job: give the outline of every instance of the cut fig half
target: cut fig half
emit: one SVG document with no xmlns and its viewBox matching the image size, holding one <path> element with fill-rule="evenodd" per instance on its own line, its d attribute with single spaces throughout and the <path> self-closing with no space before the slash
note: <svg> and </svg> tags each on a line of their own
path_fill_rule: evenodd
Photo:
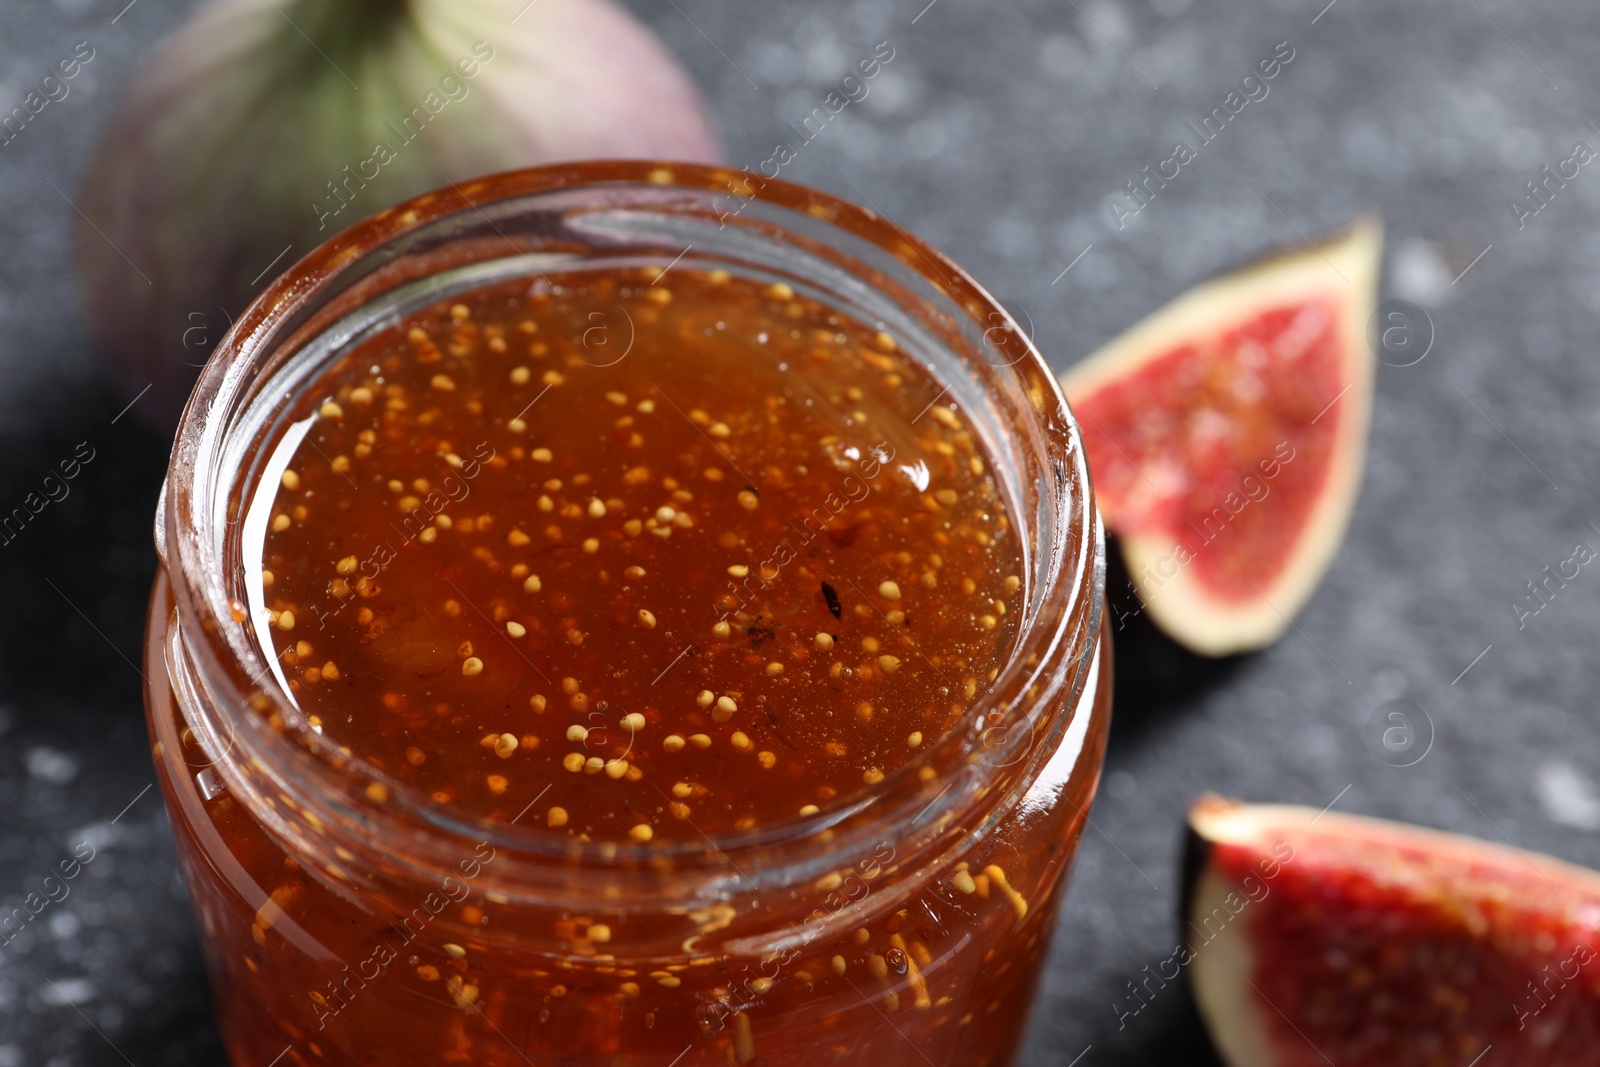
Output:
<svg viewBox="0 0 1600 1067">
<path fill-rule="evenodd" d="M 1304 250 L 1281 254 L 1194 288 L 1063 374 L 1063 387 L 1080 421 L 1099 506 L 1107 525 L 1118 535 L 1134 587 L 1157 625 L 1192 651 L 1217 656 L 1264 647 L 1282 634 L 1316 588 L 1342 540 L 1362 476 L 1376 362 L 1365 333 L 1376 302 L 1382 226 L 1369 218 Z"/>
<path fill-rule="evenodd" d="M 1600 874 L 1537 854 L 1433 830 L 1294 806 L 1248 805 L 1207 796 L 1191 809 L 1183 930 L 1194 997 L 1219 1054 L 1230 1067 L 1319 1067 L 1362 1064 L 1386 1067 L 1536 1067 L 1600 1065 Z"/>
</svg>

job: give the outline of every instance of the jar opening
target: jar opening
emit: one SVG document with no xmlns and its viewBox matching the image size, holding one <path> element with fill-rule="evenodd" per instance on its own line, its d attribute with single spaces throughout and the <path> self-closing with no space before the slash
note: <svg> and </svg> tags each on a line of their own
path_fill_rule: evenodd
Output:
<svg viewBox="0 0 1600 1067">
<path fill-rule="evenodd" d="M 1103 552 L 1077 429 L 1047 364 L 1009 312 L 943 256 L 873 214 L 809 189 L 736 172 L 679 164 L 595 163 L 501 174 L 401 204 L 336 236 L 273 283 L 218 346 L 180 425 L 158 536 L 171 571 L 182 639 L 216 720 L 203 728 L 273 784 L 252 786 L 237 774 L 231 783 L 244 792 L 296 794 L 326 822 L 344 822 L 378 841 L 376 828 L 401 821 L 437 846 L 482 838 L 518 852 L 600 863 L 736 863 L 743 878 L 783 871 L 792 847 L 829 835 L 841 843 L 885 834 L 885 827 L 932 829 L 953 812 L 999 803 L 1055 752 L 1089 685 L 1099 626 Z M 1025 614 L 1009 655 L 985 693 L 956 727 L 896 768 L 882 782 L 811 819 L 795 818 L 666 847 L 577 843 L 503 822 L 488 824 L 442 807 L 325 741 L 299 708 L 264 631 L 260 568 L 270 513 L 256 489 L 277 484 L 311 421 L 291 418 L 295 401 L 332 361 L 426 305 L 492 285 L 643 265 L 722 271 L 822 296 L 846 314 L 889 331 L 942 381 L 991 456 L 1022 547 Z M 384 786 L 389 799 L 379 808 L 360 799 L 374 781 Z"/>
</svg>

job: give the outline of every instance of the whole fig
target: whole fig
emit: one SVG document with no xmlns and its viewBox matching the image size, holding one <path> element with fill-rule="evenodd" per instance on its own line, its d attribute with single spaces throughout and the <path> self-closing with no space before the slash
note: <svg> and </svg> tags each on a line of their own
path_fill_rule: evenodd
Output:
<svg viewBox="0 0 1600 1067">
<path fill-rule="evenodd" d="M 94 333 L 129 394 L 151 387 L 139 410 L 160 425 L 172 426 L 210 349 L 255 293 L 270 279 L 338 230 L 399 201 L 453 181 L 508 168 L 583 158 L 654 158 L 715 162 L 719 151 L 711 123 L 690 80 L 655 35 L 609 0 L 220 0 L 204 6 L 137 71 L 104 135 L 86 177 L 77 245 L 80 271 Z"/>
</svg>

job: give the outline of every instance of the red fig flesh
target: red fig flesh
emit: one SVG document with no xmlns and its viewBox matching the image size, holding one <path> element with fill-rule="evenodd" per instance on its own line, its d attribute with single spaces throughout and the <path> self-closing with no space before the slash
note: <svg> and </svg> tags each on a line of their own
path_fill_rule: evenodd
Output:
<svg viewBox="0 0 1600 1067">
<path fill-rule="evenodd" d="M 1368 221 L 1304 250 L 1271 258 L 1190 291 L 1065 373 L 1062 386 L 1080 420 L 1102 517 L 1118 536 L 1133 583 L 1155 622 L 1179 642 L 1200 653 L 1217 655 L 1264 647 L 1283 633 L 1314 590 L 1341 541 L 1359 485 L 1368 430 L 1374 362 L 1365 334 L 1373 308 L 1381 239 L 1378 224 Z"/>
</svg>

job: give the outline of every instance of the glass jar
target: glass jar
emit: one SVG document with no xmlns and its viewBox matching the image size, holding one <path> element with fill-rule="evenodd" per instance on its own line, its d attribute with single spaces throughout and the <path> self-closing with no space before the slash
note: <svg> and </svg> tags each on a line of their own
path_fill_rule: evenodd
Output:
<svg viewBox="0 0 1600 1067">
<path fill-rule="evenodd" d="M 1102 619 L 1103 544 L 1077 428 L 1045 361 L 1005 309 L 945 257 L 876 215 L 812 190 L 739 172 L 682 165 L 601 162 L 506 173 L 416 198 L 342 232 L 278 279 L 244 314 L 205 369 L 180 426 L 155 528 L 161 560 L 148 618 L 147 709 L 156 765 L 198 915 L 223 1033 L 237 1067 L 425 1063 L 598 1063 L 680 1067 L 735 1063 L 1009 1064 L 1014 1055 L 1101 764 L 1110 712 L 1109 646 Z M 286 406 L 365 330 L 430 300 L 536 271 L 551 258 L 670 262 L 691 247 L 702 264 L 807 288 L 863 321 L 879 323 L 940 378 L 992 455 L 1025 552 L 1022 616 L 1014 651 L 956 729 L 883 780 L 867 798 L 825 818 L 652 846 L 586 842 L 462 817 L 399 789 L 373 802 L 374 770 L 298 723 L 246 619 L 245 563 L 262 545 L 245 512 Z"/>
</svg>

